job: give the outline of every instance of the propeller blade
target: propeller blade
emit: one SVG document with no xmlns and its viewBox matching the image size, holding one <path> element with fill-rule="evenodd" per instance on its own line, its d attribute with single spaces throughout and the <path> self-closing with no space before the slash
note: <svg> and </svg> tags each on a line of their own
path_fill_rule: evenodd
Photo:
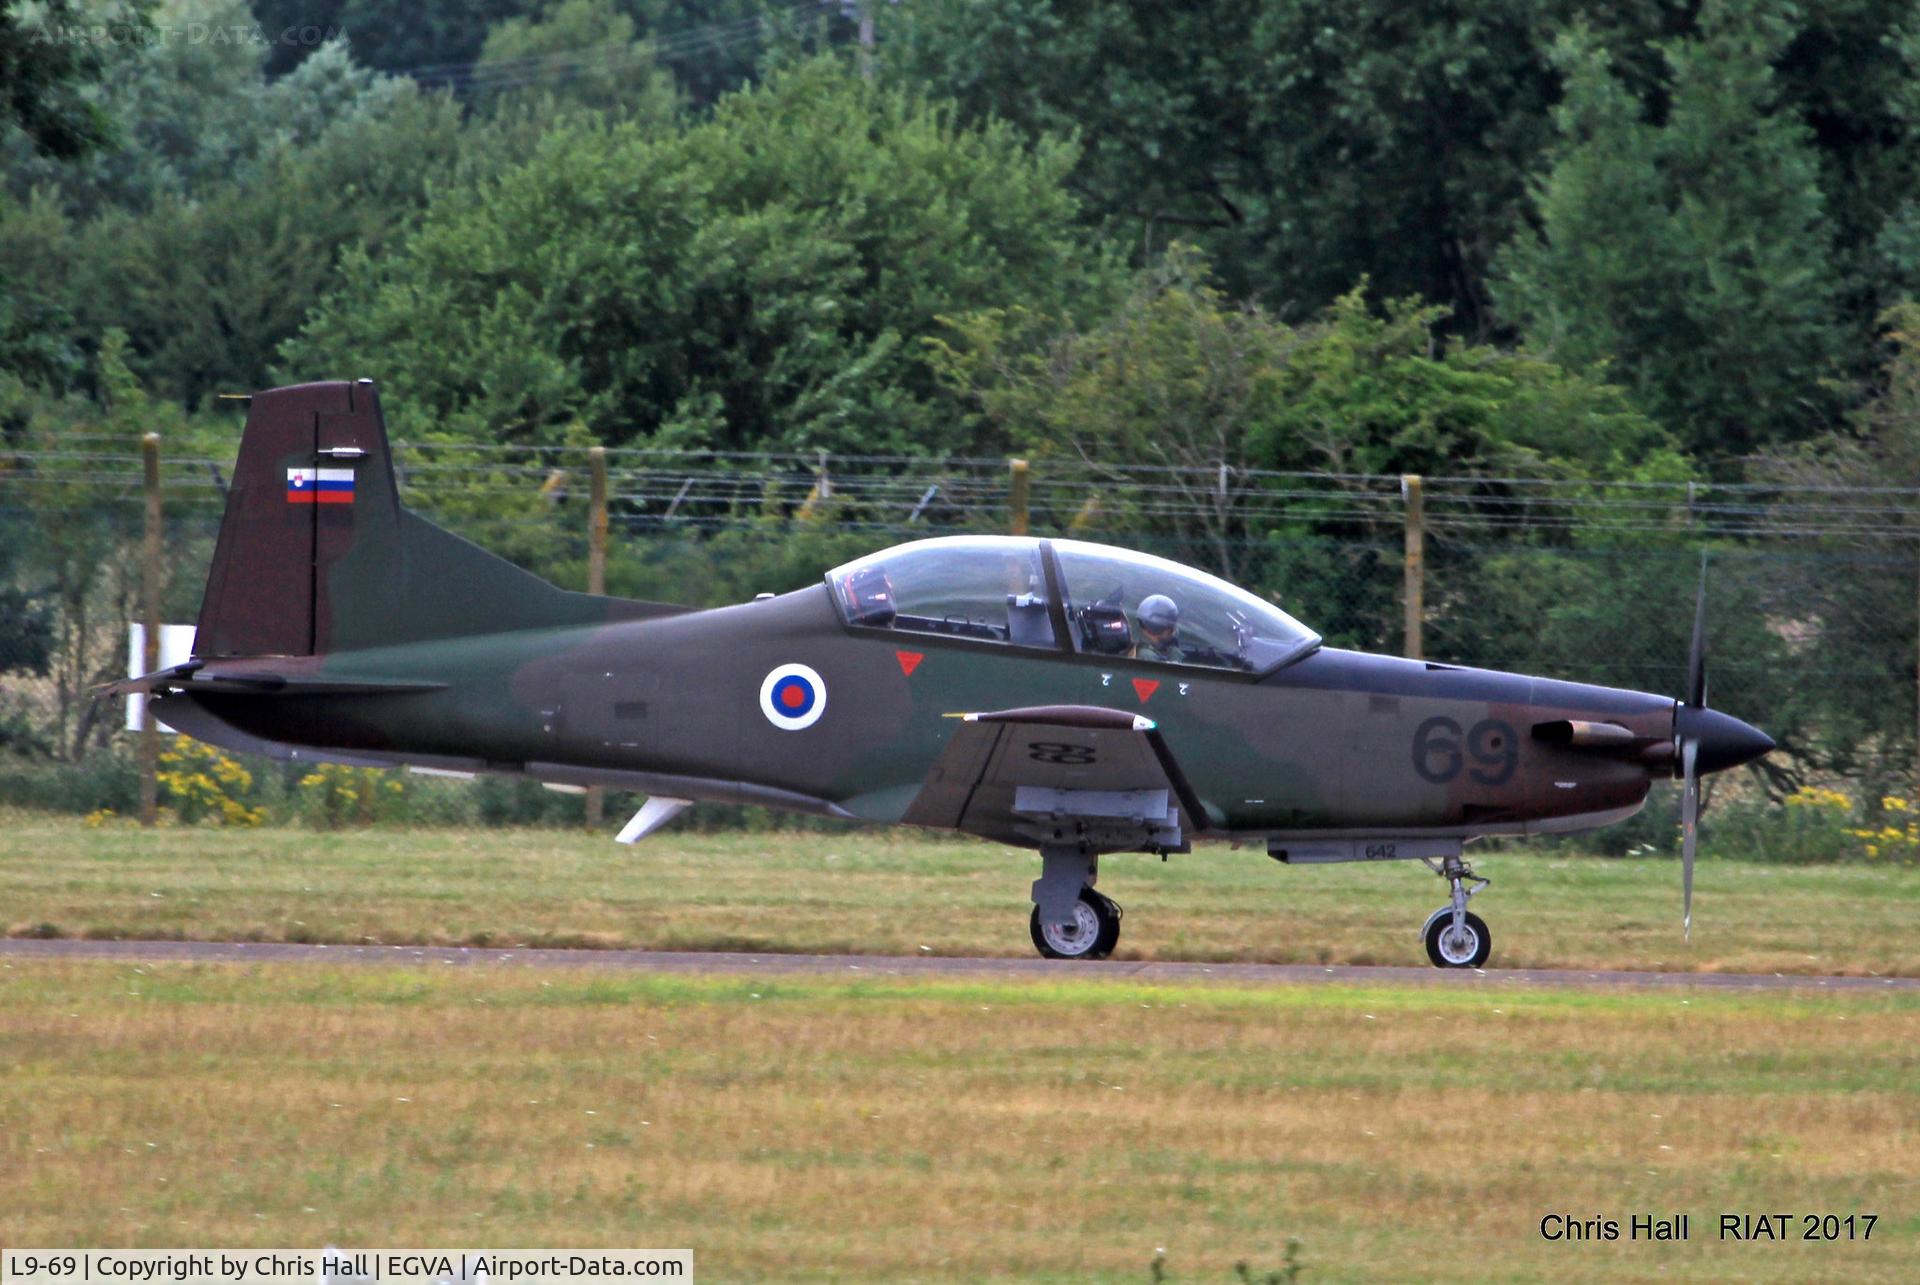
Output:
<svg viewBox="0 0 1920 1285">
<path fill-rule="evenodd" d="M 1692 891 L 1697 838 L 1700 791 L 1697 763 L 1698 739 L 1689 737 L 1683 742 L 1682 753 L 1684 782 L 1682 806 L 1683 918 L 1683 932 L 1690 941 Z"/>
<path fill-rule="evenodd" d="M 1686 704 L 1698 708 L 1705 707 L 1707 687 L 1705 663 L 1706 571 L 1706 555 L 1702 553 L 1701 571 L 1696 600 L 1696 609 L 1688 664 Z"/>
</svg>

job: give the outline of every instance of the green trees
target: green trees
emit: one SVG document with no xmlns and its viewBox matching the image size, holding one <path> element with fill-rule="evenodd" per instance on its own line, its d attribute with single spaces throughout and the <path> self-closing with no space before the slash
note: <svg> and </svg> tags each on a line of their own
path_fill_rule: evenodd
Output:
<svg viewBox="0 0 1920 1285">
<path fill-rule="evenodd" d="M 1073 151 L 1057 141 L 1027 147 L 1007 128 L 961 129 L 941 110 L 904 91 L 877 88 L 816 61 L 722 102 L 710 119 L 672 130 L 578 119 L 555 128 L 524 166 L 435 194 L 420 231 L 384 260 L 358 254 L 284 357 L 286 369 L 347 371 L 384 380 L 409 433 L 435 430 L 488 440 L 545 442 L 582 419 L 602 441 L 732 449 L 937 453 L 964 445 L 951 395 L 933 377 L 922 345 L 941 317 L 1020 300 L 1061 315 L 1097 305 L 1106 276 L 1104 256 L 1072 233 L 1073 202 L 1060 185 Z"/>
<path fill-rule="evenodd" d="M 1377 300 L 1416 297 L 1447 308 L 1447 333 L 1505 345 L 1517 339 L 1577 366 L 1610 359 L 1611 375 L 1694 451 L 1726 461 L 1763 444 L 1823 432 L 1873 365 L 1872 317 L 1902 290 L 1920 289 L 1920 81 L 1910 5 L 1901 0 L 1835 0 L 1810 6 L 1499 0 L 1466 8 L 1281 0 L 1252 5 L 1112 6 L 1076 0 L 929 0 L 885 14 L 882 72 L 954 97 L 971 118 L 1008 118 L 1030 133 L 1077 136 L 1083 155 L 1069 179 L 1088 216 L 1147 261 L 1174 237 L 1202 246 L 1231 296 L 1257 300 L 1292 321 L 1314 314 L 1367 277 Z"/>
<path fill-rule="evenodd" d="M 1752 466 L 1757 481 L 1803 488 L 1780 506 L 1779 524 L 1833 528 L 1833 534 L 1812 544 L 1804 561 L 1779 577 L 1781 597 L 1792 602 L 1797 648 L 1826 671 L 1860 675 L 1907 675 L 1913 665 L 1916 628 L 1913 549 L 1916 520 L 1911 500 L 1920 483 L 1920 306 L 1908 300 L 1888 310 L 1880 319 L 1887 336 L 1888 367 L 1875 392 L 1851 415 L 1845 432 L 1769 452 Z M 1837 683 L 1818 704 L 1821 766 L 1874 782 L 1867 796 L 1899 792 L 1912 762 L 1914 723 L 1910 707 L 1886 700 L 1872 682 Z M 1849 508 L 1862 503 L 1857 488 L 1871 488 L 1865 511 Z"/>
<path fill-rule="evenodd" d="M 219 392 L 248 391 L 266 384 L 276 347 L 295 333 L 317 301 L 340 286 L 345 253 L 378 254 L 411 224 L 433 182 L 455 172 L 460 136 L 458 114 L 451 104 L 401 85 L 376 108 L 343 117 L 305 145 L 275 145 L 243 176 L 204 188 L 195 199 L 164 195 L 147 211 L 113 211 L 76 229 L 70 293 L 82 315 L 121 324 L 134 342 L 134 367 L 156 392 L 192 406 Z"/>
<path fill-rule="evenodd" d="M 1920 55 L 1903 0 L 1833 0 L 1814 7 L 1498 0 L 1456 13 L 1369 0 L 1119 7 L 1072 0 L 920 0 L 880 11 L 877 89 L 859 85 L 855 59 L 800 62 L 774 88 L 727 95 L 851 30 L 846 14 L 742 0 L 510 0 L 397 7 L 386 0 L 252 1 L 265 43 L 185 37 L 79 45 L 55 96 L 120 127 L 120 146 L 71 159 L 46 155 L 20 115 L 0 136 L 9 202 L 1 210 L 0 365 L 50 387 L 78 382 L 105 326 L 129 332 L 129 362 L 156 391 L 184 402 L 266 378 L 278 345 L 307 325 L 286 359 L 415 370 L 437 424 L 460 434 L 506 428 L 526 440 L 582 415 L 610 440 L 783 445 L 859 442 L 938 452 L 964 439 L 922 345 L 951 317 L 999 306 L 1098 312 L 1115 255 L 1150 269 L 1176 240 L 1198 245 L 1223 296 L 1301 326 L 1365 281 L 1373 309 L 1427 307 L 1449 351 L 1528 351 L 1626 389 L 1634 405 L 1724 472 L 1745 452 L 1829 429 L 1876 369 L 1872 317 L 1920 279 Z M 351 263 L 364 297 L 308 315 Z M 242 0 L 198 13 L 219 31 L 252 25 Z M 308 50 L 309 28 L 349 37 Z M 516 201 L 511 228 L 488 205 Z"/>
<path fill-rule="evenodd" d="M 1268 467 L 1342 472 L 1560 475 L 1603 481 L 1631 477 L 1685 477 L 1687 466 L 1665 431 L 1634 407 L 1621 389 L 1563 368 L 1535 354 L 1464 344 L 1441 345 L 1437 332 L 1444 310 L 1409 300 L 1390 302 L 1376 314 L 1357 288 L 1337 300 L 1278 379 L 1271 411 L 1254 437 L 1258 455 Z"/>
<path fill-rule="evenodd" d="M 409 0 L 252 0 L 252 8 L 270 38 L 290 28 L 300 33 L 338 31 L 351 40 L 362 65 L 393 73 L 417 75 L 425 86 L 485 96 L 497 89 L 539 84 L 551 89 L 581 85 L 590 96 L 619 95 L 623 81 L 645 82 L 656 58 L 688 100 L 703 107 L 755 77 L 775 23 L 806 10 L 777 0 L 461 0 L 427 5 Z M 298 43 L 274 44 L 268 68 L 277 77 L 299 64 L 312 50 Z M 647 57 L 632 57 L 611 47 L 638 40 L 647 46 Z"/>
<path fill-rule="evenodd" d="M 0 1 L 0 129 L 16 128 L 35 154 L 69 161 L 109 144 L 113 136 L 113 119 L 85 94 L 86 87 L 100 80 L 106 67 L 99 44 L 83 38 L 87 26 L 115 23 L 130 37 L 136 38 L 148 28 L 144 8 L 136 3 L 115 5 L 93 13 L 73 0 L 44 0 L 32 6 L 13 0 Z"/>
<path fill-rule="evenodd" d="M 1709 4 L 1699 37 L 1669 44 L 1670 100 L 1664 120 L 1654 122 L 1616 74 L 1610 58 L 1589 39 L 1569 38 L 1558 49 L 1568 80 L 1565 100 L 1555 114 L 1562 141 L 1539 194 L 1541 233 L 1518 239 L 1506 259 L 1500 303 L 1538 349 L 1581 368 L 1607 364 L 1651 414 L 1682 432 L 1689 448 L 1706 457 L 1738 456 L 1761 444 L 1806 434 L 1831 415 L 1844 330 L 1811 132 L 1782 106 L 1771 66 L 1792 33 L 1778 15 Z"/>
<path fill-rule="evenodd" d="M 1166 261 L 1142 273 L 1122 305 L 1090 327 L 1053 332 L 1027 310 L 978 313 L 957 324 L 957 338 L 937 344 L 942 372 L 972 394 L 978 412 L 1018 449 L 1079 455 L 1116 464 L 1153 463 L 1189 468 L 1387 474 L 1519 471 L 1586 478 L 1685 478 L 1688 468 L 1669 435 L 1632 405 L 1622 389 L 1563 368 L 1534 354 L 1440 341 L 1444 309 L 1404 299 L 1375 310 L 1357 287 L 1305 324 L 1289 325 L 1256 307 L 1237 304 L 1205 279 L 1205 265 L 1190 248 L 1177 247 Z"/>
<path fill-rule="evenodd" d="M 1272 413 L 1276 383 L 1303 342 L 1301 336 L 1258 309 L 1238 307 L 1205 281 L 1205 263 L 1192 248 L 1176 247 L 1163 264 L 1143 272 L 1115 311 L 1082 328 L 1025 306 L 989 310 L 954 319 L 951 336 L 931 345 L 943 379 L 966 394 L 979 420 L 973 439 L 1004 443 L 1024 453 L 1089 461 L 1109 482 L 1095 517 L 1103 528 L 1167 532 L 1200 548 L 1214 567 L 1231 576 L 1249 530 L 1244 511 L 1259 489 L 1247 474 L 1259 461 L 1255 440 Z M 1130 469 L 1141 464 L 1178 469 L 1163 485 L 1175 491 L 1184 516 L 1157 521 L 1147 513 L 1156 507 L 1131 485 Z"/>
<path fill-rule="evenodd" d="M 0 367 L 57 392 L 75 386 L 104 328 L 118 327 L 130 337 L 128 362 L 153 391 L 189 406 L 214 393 L 262 385 L 275 347 L 294 332 L 315 301 L 334 285 L 343 246 L 377 252 L 412 218 L 431 183 L 462 165 L 460 114 L 450 101 L 358 67 L 342 44 L 325 46 L 290 75 L 269 85 L 258 76 L 259 48 L 241 44 L 166 40 L 115 48 L 114 77 L 99 96 L 115 117 L 133 122 L 114 151 L 62 164 L 29 155 L 18 137 L 8 144 L 10 184 L 20 196 L 0 199 Z M 245 16 L 236 5 L 218 18 Z"/>
<path fill-rule="evenodd" d="M 1312 471 L 1351 474 L 1435 473 L 1653 479 L 1686 478 L 1690 467 L 1661 427 L 1634 408 L 1622 390 L 1528 354 L 1469 345 L 1443 346 L 1436 331 L 1445 310 L 1402 300 L 1375 311 L 1357 287 L 1305 324 L 1291 326 L 1254 306 L 1238 305 L 1205 280 L 1205 265 L 1191 249 L 1177 247 L 1164 262 L 1144 272 L 1119 307 L 1090 327 L 1051 326 L 1028 310 L 995 310 L 961 319 L 936 349 L 942 375 L 967 394 L 990 434 L 1026 452 L 1083 459 L 1108 470 L 1114 486 L 1101 515 L 1112 529 L 1165 531 L 1231 577 L 1246 564 L 1246 542 L 1263 538 L 1276 520 L 1268 492 L 1287 486 L 1272 474 Z M 1127 470 L 1141 464 L 1179 470 L 1155 483 L 1174 492 L 1136 501 Z M 1296 508 L 1303 525 L 1319 516 L 1309 503 Z M 1178 520 L 1156 516 L 1177 500 Z"/>
<path fill-rule="evenodd" d="M 512 517 L 486 539 L 551 569 L 568 555 L 575 518 L 531 487 L 528 446 L 630 444 L 756 454 L 1039 455 L 1043 479 L 1092 468 L 1106 484 L 1043 519 L 1190 557 L 1297 602 L 1338 641 L 1395 646 L 1392 473 L 1462 478 L 1433 502 L 1429 639 L 1452 656 L 1529 668 L 1596 646 L 1657 674 L 1683 647 L 1699 530 L 1668 522 L 1661 483 L 1702 478 L 1912 479 L 1912 356 L 1901 298 L 1920 291 L 1920 34 L 1910 0 L 1824 0 L 1812 5 L 1518 0 L 1426 8 L 1378 0 L 1110 5 L 1081 0 L 921 0 L 881 7 L 869 81 L 847 9 L 777 0 L 216 1 L 193 11 L 212 30 L 259 26 L 268 43 L 192 37 L 35 45 L 28 26 L 75 21 L 72 4 L 0 5 L 0 440 L 13 447 L 126 412 L 128 379 L 152 393 L 136 414 L 221 455 L 234 424 L 206 412 L 209 395 L 287 378 L 378 377 L 401 437 L 491 448 L 432 504 L 463 524 Z M 1853 673 L 1910 672 L 1909 547 L 1876 536 L 1792 570 L 1797 598 L 1755 594 L 1725 609 L 1753 626 L 1735 649 L 1760 661 L 1715 683 L 1778 707 L 1768 722 L 1837 765 L 1892 761 L 1905 733 L 1883 683 L 1845 700 L 1795 689 L 1808 638 L 1841 639 Z M 612 560 L 616 587 L 646 594 L 692 579 L 720 598 L 794 583 L 872 539 L 834 529 L 825 505 L 800 524 L 773 498 L 747 529 L 718 533 L 678 515 L 671 557 L 656 543 Z M 15 522 L 0 576 L 0 624 L 26 665 L 79 676 L 73 638 L 32 632 L 86 558 L 31 545 Z M 1517 478 L 1552 481 L 1558 518 L 1541 521 Z M 983 520 L 990 507 L 955 498 L 938 521 Z M 1629 594 L 1660 605 L 1653 625 L 1619 607 Z M 1609 514 L 1605 545 L 1569 532 Z M 1909 604 L 1871 626 L 1879 599 Z"/>
<path fill-rule="evenodd" d="M 492 100 L 519 95 L 532 88 L 568 104 L 661 119 L 672 114 L 676 97 L 669 77 L 655 66 L 651 48 L 637 39 L 634 19 L 602 0 L 561 0 L 542 13 L 503 21 L 489 31 L 475 68 L 464 84 L 475 97 Z"/>
<path fill-rule="evenodd" d="M 1550 0 L 1496 0 L 1464 6 L 1421 6 L 1374 0 L 1357 4 L 1309 1 L 1258 6 L 1239 92 L 1248 104 L 1247 143 L 1259 166 L 1241 272 L 1278 300 L 1322 307 L 1367 275 L 1383 298 L 1418 297 L 1446 306 L 1451 330 L 1485 340 L 1501 328 L 1485 288 L 1489 259 L 1525 221 L 1527 180 L 1552 132 L 1547 113 L 1559 86 L 1547 55 L 1555 31 L 1583 9 L 1628 48 L 1655 34 L 1663 16 L 1659 5 L 1596 6 Z"/>
<path fill-rule="evenodd" d="M 85 371 L 86 359 L 70 300 L 63 289 L 70 252 L 71 228 L 50 194 L 42 193 L 22 203 L 0 191 L 0 381 L 10 376 L 35 388 L 62 391 L 73 385 Z"/>
<path fill-rule="evenodd" d="M 245 40 L 198 38 L 176 25 L 162 37 L 113 41 L 98 45 L 103 81 L 89 92 L 89 105 L 117 124 L 117 144 L 73 159 L 36 155 L 23 136 L 0 137 L 7 187 L 17 195 L 42 186 L 56 191 L 66 212 L 84 217 L 109 208 L 140 211 L 165 197 L 194 200 L 209 186 L 241 177 L 268 154 L 310 143 L 338 119 L 379 114 L 392 99 L 412 91 L 409 84 L 370 73 L 337 41 L 318 49 L 294 75 L 269 83 L 261 77 L 262 48 Z M 201 11 L 198 18 L 208 31 L 251 30 L 246 8 L 236 0 L 226 0 Z"/>
<path fill-rule="evenodd" d="M 1677 5 L 1598 6 L 1571 0 L 1499 0 L 1468 6 L 1412 6 L 1387 0 L 1114 5 L 1085 0 L 926 0 L 885 14 L 882 66 L 887 74 L 953 97 L 971 117 L 1005 117 L 1030 132 L 1077 136 L 1084 152 L 1071 180 L 1088 213 L 1149 256 L 1174 238 L 1197 243 L 1213 258 L 1228 289 L 1297 318 L 1324 306 L 1368 275 L 1382 297 L 1418 296 L 1447 306 L 1453 329 L 1486 338 L 1498 328 L 1486 293 L 1486 264 L 1524 222 L 1526 182 L 1550 139 L 1558 76 L 1548 56 L 1555 32 L 1582 11 L 1623 49 L 1633 50 L 1685 19 Z"/>
</svg>

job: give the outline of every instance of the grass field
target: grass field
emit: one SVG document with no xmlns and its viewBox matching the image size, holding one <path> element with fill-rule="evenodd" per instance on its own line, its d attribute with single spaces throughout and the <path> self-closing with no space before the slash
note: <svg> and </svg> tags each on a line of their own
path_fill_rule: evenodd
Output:
<svg viewBox="0 0 1920 1285">
<path fill-rule="evenodd" d="M 730 834 L 667 832 L 629 850 L 598 836 L 529 830 L 439 832 L 88 828 L 72 821 L 14 816 L 0 831 L 0 927 L 10 932 L 106 937 L 566 945 L 878 953 L 1029 954 L 1027 888 L 1038 862 L 1028 853 L 901 832 Z M 1496 966 L 1572 966 L 1725 971 L 1920 974 L 1920 870 L 1899 867 L 1783 866 L 1705 860 L 1699 873 L 1693 942 L 1681 940 L 1678 867 L 1673 861 L 1543 857 L 1519 850 L 1479 861 L 1495 883 L 1473 903 L 1493 927 Z M 1415 933 L 1445 888 L 1420 865 L 1281 867 L 1256 850 L 1206 849 L 1162 863 L 1144 855 L 1105 858 L 1100 886 L 1128 908 L 1120 958 L 1424 964 Z"/>
<path fill-rule="evenodd" d="M 1158 1250 L 1171 1281 L 1232 1281 L 1235 1262 L 1273 1272 L 1296 1236 L 1307 1280 L 1910 1279 L 1920 1227 L 1920 996 L 1237 987 L 1153 988 L 1095 981 L 752 979 L 513 970 L 126 964 L 0 960 L 0 1238 L 15 1245 L 692 1246 L 699 1280 L 1147 1279 Z M 1878 1213 L 1870 1242 L 1742 1245 L 1715 1239 L 1720 1212 Z M 1551 1244 L 1538 1233 L 1547 1213 L 1619 1218 L 1619 1243 Z M 1625 1240 L 1632 1213 L 1692 1213 L 1693 1240 L 1677 1247 Z"/>
</svg>

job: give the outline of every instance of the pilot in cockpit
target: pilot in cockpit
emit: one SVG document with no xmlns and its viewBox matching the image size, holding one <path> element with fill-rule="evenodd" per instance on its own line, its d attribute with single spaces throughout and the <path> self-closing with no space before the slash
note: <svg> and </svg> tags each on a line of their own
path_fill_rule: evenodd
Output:
<svg viewBox="0 0 1920 1285">
<path fill-rule="evenodd" d="M 1188 650 L 1177 637 L 1179 611 L 1175 602 L 1167 595 L 1155 593 L 1141 600 L 1136 613 L 1140 637 L 1134 654 L 1141 659 L 1177 663 L 1188 659 Z"/>
</svg>

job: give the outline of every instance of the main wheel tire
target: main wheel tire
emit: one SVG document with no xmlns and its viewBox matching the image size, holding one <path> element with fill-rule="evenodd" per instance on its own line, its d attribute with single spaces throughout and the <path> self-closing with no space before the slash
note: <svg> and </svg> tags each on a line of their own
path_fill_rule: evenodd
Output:
<svg viewBox="0 0 1920 1285">
<path fill-rule="evenodd" d="M 1109 957 L 1115 948 L 1120 935 L 1122 911 L 1119 905 L 1109 898 L 1088 888 L 1082 893 L 1083 899 L 1091 900 L 1100 921 L 1100 932 L 1091 958 L 1103 959 Z"/>
<path fill-rule="evenodd" d="M 1075 923 L 1064 927 L 1043 925 L 1037 905 L 1029 918 L 1033 944 L 1043 957 L 1058 959 L 1100 959 L 1110 953 L 1118 937 L 1120 916 L 1117 905 L 1090 889 L 1084 889 L 1075 905 Z"/>
<path fill-rule="evenodd" d="M 1463 927 L 1459 934 L 1455 933 L 1452 912 L 1448 911 L 1436 917 L 1428 927 L 1425 940 L 1426 950 L 1433 965 L 1442 968 L 1480 968 L 1487 962 L 1491 951 L 1491 934 L 1485 922 L 1471 911 L 1465 913 Z"/>
</svg>

